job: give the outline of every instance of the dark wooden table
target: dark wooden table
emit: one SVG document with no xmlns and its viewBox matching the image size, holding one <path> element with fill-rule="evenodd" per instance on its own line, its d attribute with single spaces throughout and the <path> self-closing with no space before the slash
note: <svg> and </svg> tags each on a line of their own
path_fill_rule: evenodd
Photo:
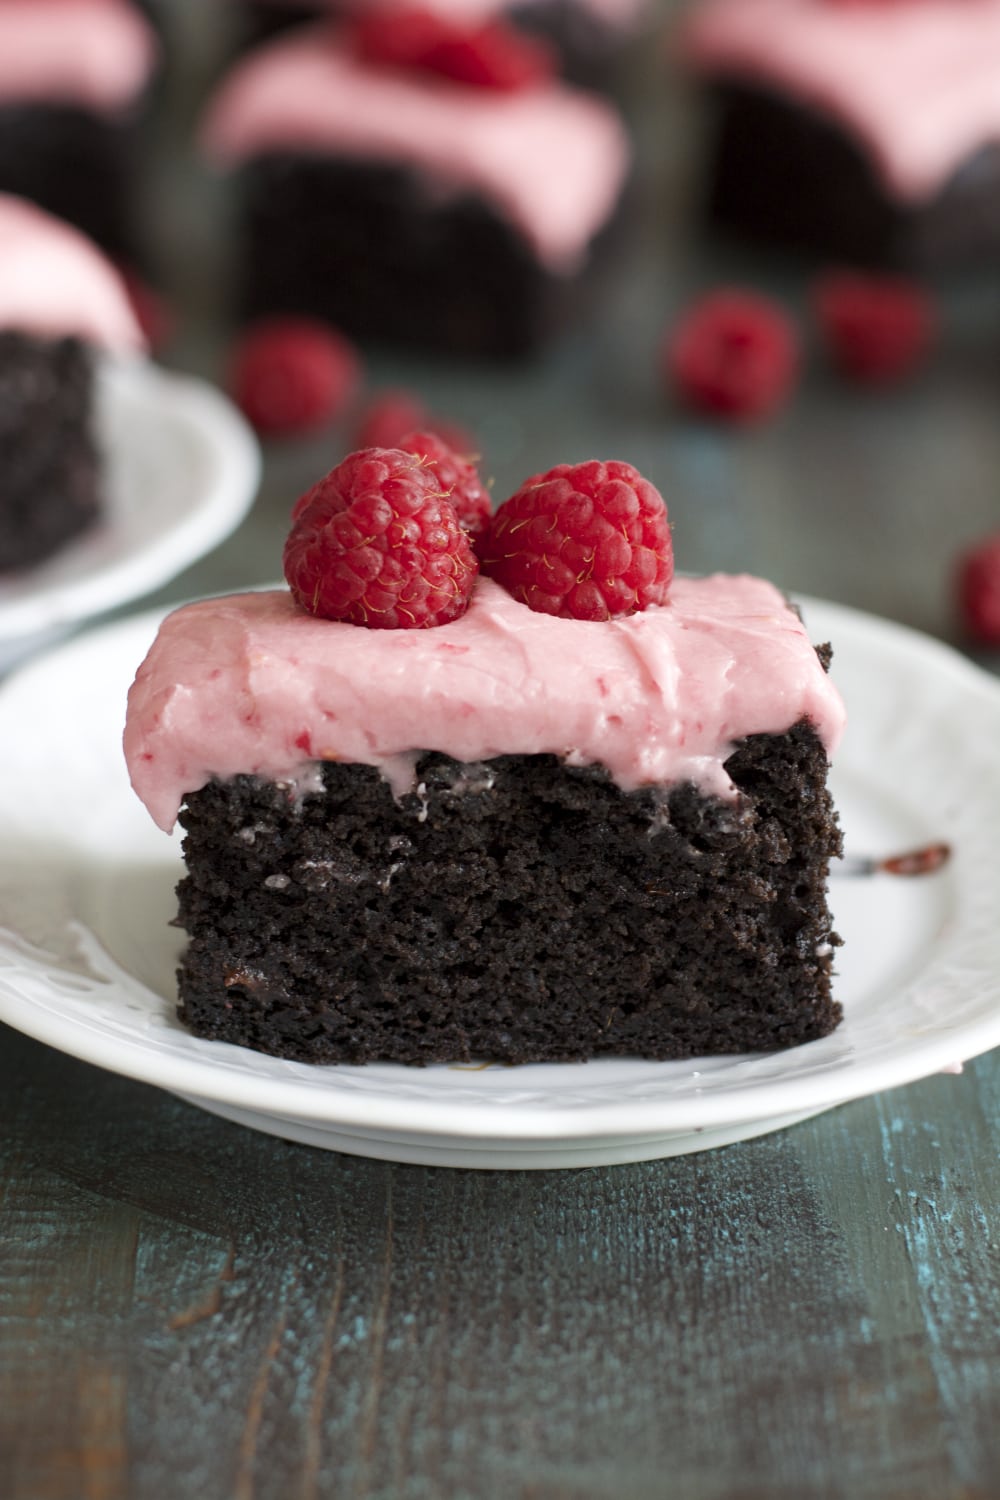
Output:
<svg viewBox="0 0 1000 1500">
<path fill-rule="evenodd" d="M 782 1133 L 707 1154 L 633 1166 L 540 1174 L 464 1172 L 387 1165 L 295 1146 L 229 1125 L 157 1091 L 90 1068 L 4 1030 L 0 1072 L 0 1500 L 377 1500 L 972 1500 L 1000 1495 L 1000 1053 L 896 1092 L 848 1105 Z M 463 370 L 382 357 L 371 363 L 373 382 L 418 382 L 434 406 L 478 431 L 500 494 L 537 467 L 599 453 L 630 458 L 666 492 L 680 567 L 750 569 L 951 638 L 949 563 L 959 545 L 1000 521 L 1000 289 L 988 284 L 949 290 L 943 352 L 923 378 L 876 401 L 838 388 L 814 358 L 789 414 L 757 434 L 719 433 L 670 411 L 653 374 L 660 326 L 696 287 L 734 274 L 806 305 L 801 271 L 702 246 L 690 225 L 688 189 L 697 159 L 695 119 L 683 94 L 657 85 L 651 63 L 636 108 L 642 144 L 638 224 L 602 320 L 526 372 Z M 191 316 L 175 362 L 211 370 L 219 350 L 212 289 L 215 202 L 172 148 L 158 179 L 157 238 Z M 144 605 L 274 578 L 291 499 L 344 448 L 343 434 L 271 453 L 260 503 L 235 538 Z M 178 90 L 177 118 L 189 116 L 190 82 Z"/>
</svg>

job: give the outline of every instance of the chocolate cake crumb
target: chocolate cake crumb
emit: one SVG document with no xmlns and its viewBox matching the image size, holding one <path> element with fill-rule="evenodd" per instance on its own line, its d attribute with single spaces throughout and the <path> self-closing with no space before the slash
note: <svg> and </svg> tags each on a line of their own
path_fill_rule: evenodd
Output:
<svg viewBox="0 0 1000 1500">
<path fill-rule="evenodd" d="M 36 565 L 95 522 L 101 507 L 100 463 L 92 431 L 92 369 L 90 352 L 82 341 L 72 338 L 51 341 L 4 329 L 0 333 L 0 574 Z"/>
<path fill-rule="evenodd" d="M 842 846 L 826 782 L 827 755 L 813 727 L 803 720 L 785 734 L 752 736 L 739 744 L 725 765 L 740 794 L 731 802 L 704 795 L 690 784 L 623 793 L 601 767 L 571 768 L 552 755 L 506 756 L 470 766 L 433 752 L 419 758 L 415 790 L 397 802 L 376 768 L 324 763 L 321 790 L 297 797 L 292 787 L 243 775 L 188 795 L 181 817 L 188 873 L 178 886 L 179 918 L 190 939 L 179 973 L 181 1019 L 198 1035 L 315 1063 L 576 1060 L 614 1054 L 666 1059 L 789 1047 L 828 1034 L 842 1015 L 830 992 L 834 935 L 826 899 L 827 864 Z"/>
<path fill-rule="evenodd" d="M 291 152 L 272 152 L 257 157 L 239 171 L 239 194 L 242 205 L 242 312 L 250 318 L 278 312 L 322 317 L 349 335 L 435 351 L 514 359 L 528 356 L 587 312 L 615 239 L 616 217 L 594 238 L 584 270 L 573 276 L 556 276 L 540 263 L 526 241 L 483 200 L 468 192 L 436 199 L 410 167 Z"/>
<path fill-rule="evenodd" d="M 845 263 L 931 273 L 962 265 L 992 262 L 1000 247 L 1000 145 L 990 143 L 975 151 L 938 194 L 916 205 L 897 203 L 884 188 L 866 154 L 840 127 L 806 106 L 761 86 L 726 80 L 712 88 L 716 109 L 715 140 L 707 209 L 710 219 L 725 229 L 769 243 L 779 243 Z"/>
</svg>

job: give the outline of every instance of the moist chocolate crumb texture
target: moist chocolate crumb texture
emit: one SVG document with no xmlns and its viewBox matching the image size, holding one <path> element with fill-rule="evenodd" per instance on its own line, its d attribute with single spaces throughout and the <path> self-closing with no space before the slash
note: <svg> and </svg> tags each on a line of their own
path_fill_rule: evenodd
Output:
<svg viewBox="0 0 1000 1500">
<path fill-rule="evenodd" d="M 239 300 L 243 314 L 297 313 L 323 317 L 355 337 L 500 358 L 530 354 L 576 317 L 594 295 L 628 175 L 631 150 L 622 120 L 608 102 L 550 78 L 512 92 L 465 84 L 423 71 L 368 62 L 358 54 L 349 29 L 327 25 L 297 29 L 249 55 L 230 72 L 210 104 L 202 132 L 203 149 L 216 170 L 233 175 L 240 205 Z"/>
<path fill-rule="evenodd" d="M 189 938 L 179 974 L 181 1019 L 197 1034 L 311 1062 L 564 1061 L 616 1054 L 662 1059 L 791 1046 L 829 1033 L 841 1016 L 831 992 L 832 929 L 825 891 L 829 860 L 841 843 L 825 779 L 845 719 L 842 703 L 797 613 L 770 583 L 746 575 L 675 579 L 660 604 L 605 619 L 564 618 L 527 607 L 493 577 L 479 575 L 461 617 L 423 629 L 375 629 L 311 615 L 285 590 L 238 595 L 185 606 L 166 619 L 130 693 L 124 746 L 134 788 L 160 828 L 183 824 L 187 873 L 179 886 L 179 923 Z"/>
<path fill-rule="evenodd" d="M 133 207 L 136 172 L 134 157 L 138 114 L 155 70 L 158 52 L 155 34 L 146 17 L 126 0 L 2 0 L 0 7 L 0 191 L 29 198 L 52 213 L 77 225 L 115 258 L 132 259 L 136 253 Z"/>
<path fill-rule="evenodd" d="M 915 0 L 891 4 L 878 0 L 697 0 L 680 31 L 678 51 L 683 64 L 712 85 L 718 116 L 707 207 L 714 220 L 742 233 L 864 263 L 933 271 L 997 256 L 1000 241 L 1000 0 Z"/>
<path fill-rule="evenodd" d="M 93 363 L 100 350 L 116 356 L 137 354 L 144 344 L 119 277 L 95 246 L 74 229 L 23 200 L 0 194 L 0 574 L 38 564 L 96 521 L 103 505 L 102 469 L 93 431 Z"/>
</svg>

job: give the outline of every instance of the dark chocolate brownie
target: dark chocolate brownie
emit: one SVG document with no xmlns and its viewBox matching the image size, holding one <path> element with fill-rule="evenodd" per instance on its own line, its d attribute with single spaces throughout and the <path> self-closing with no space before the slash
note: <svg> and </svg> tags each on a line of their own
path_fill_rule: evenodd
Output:
<svg viewBox="0 0 1000 1500">
<path fill-rule="evenodd" d="M 990 143 L 973 155 L 934 199 L 916 207 L 889 199 L 865 153 L 835 124 L 793 101 L 756 86 L 728 82 L 713 89 L 717 112 L 708 204 L 709 217 L 719 225 L 749 237 L 860 264 L 928 272 L 993 260 L 1000 254 L 1000 144 Z"/>
<path fill-rule="evenodd" d="M 136 235 L 133 221 L 134 163 L 137 123 L 133 118 L 110 120 L 72 105 L 34 104 L 0 107 L 0 191 L 24 197 L 82 229 L 114 259 L 133 262 L 137 257 Z"/>
<path fill-rule="evenodd" d="M 70 338 L 49 342 L 9 330 L 0 332 L 0 573 L 30 566 L 43 560 L 95 522 L 101 507 L 100 465 L 92 430 L 92 370 L 89 350 L 81 341 Z"/>
<path fill-rule="evenodd" d="M 182 1019 L 196 1034 L 313 1062 L 566 1060 L 613 1054 L 665 1059 L 786 1047 L 828 1034 L 841 1017 L 830 990 L 832 934 L 825 892 L 828 862 L 841 846 L 827 785 L 827 756 L 812 726 L 803 720 L 784 735 L 750 737 L 737 747 L 726 766 L 741 795 L 735 804 L 704 796 L 689 785 L 622 793 L 601 768 L 570 769 L 553 756 L 511 756 L 472 766 L 430 753 L 418 763 L 419 788 L 397 804 L 377 770 L 357 765 L 324 764 L 323 787 L 292 807 L 287 789 L 245 775 L 188 796 L 182 815 L 188 873 L 179 886 L 179 923 L 190 937 L 179 975 Z"/>
<path fill-rule="evenodd" d="M 582 314 L 593 296 L 614 237 L 615 219 L 594 240 L 585 271 L 574 277 L 557 276 L 541 265 L 523 238 L 482 200 L 467 194 L 432 202 L 419 177 L 407 168 L 310 154 L 275 153 L 256 158 L 238 173 L 242 213 L 243 270 L 242 311 L 247 317 L 282 312 L 324 317 L 351 335 L 443 352 L 512 359 L 529 355 Z"/>
</svg>

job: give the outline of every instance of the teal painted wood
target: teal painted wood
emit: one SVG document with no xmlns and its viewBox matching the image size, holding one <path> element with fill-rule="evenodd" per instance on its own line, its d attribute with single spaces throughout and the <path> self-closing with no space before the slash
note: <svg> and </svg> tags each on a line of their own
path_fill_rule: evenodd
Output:
<svg viewBox="0 0 1000 1500">
<path fill-rule="evenodd" d="M 230 1126 L 156 1091 L 97 1072 L 4 1031 L 0 1079 L 3 1199 L 0 1214 L 0 1494 L 20 1500 L 179 1500 L 192 1495 L 262 1500 L 357 1496 L 377 1500 L 644 1500 L 675 1495 L 687 1500 L 987 1500 L 1000 1494 L 1000 1254 L 998 1250 L 1000 1053 L 966 1070 L 852 1105 L 777 1135 L 702 1156 L 585 1172 L 480 1174 L 392 1166 L 300 1148 Z"/>
</svg>

